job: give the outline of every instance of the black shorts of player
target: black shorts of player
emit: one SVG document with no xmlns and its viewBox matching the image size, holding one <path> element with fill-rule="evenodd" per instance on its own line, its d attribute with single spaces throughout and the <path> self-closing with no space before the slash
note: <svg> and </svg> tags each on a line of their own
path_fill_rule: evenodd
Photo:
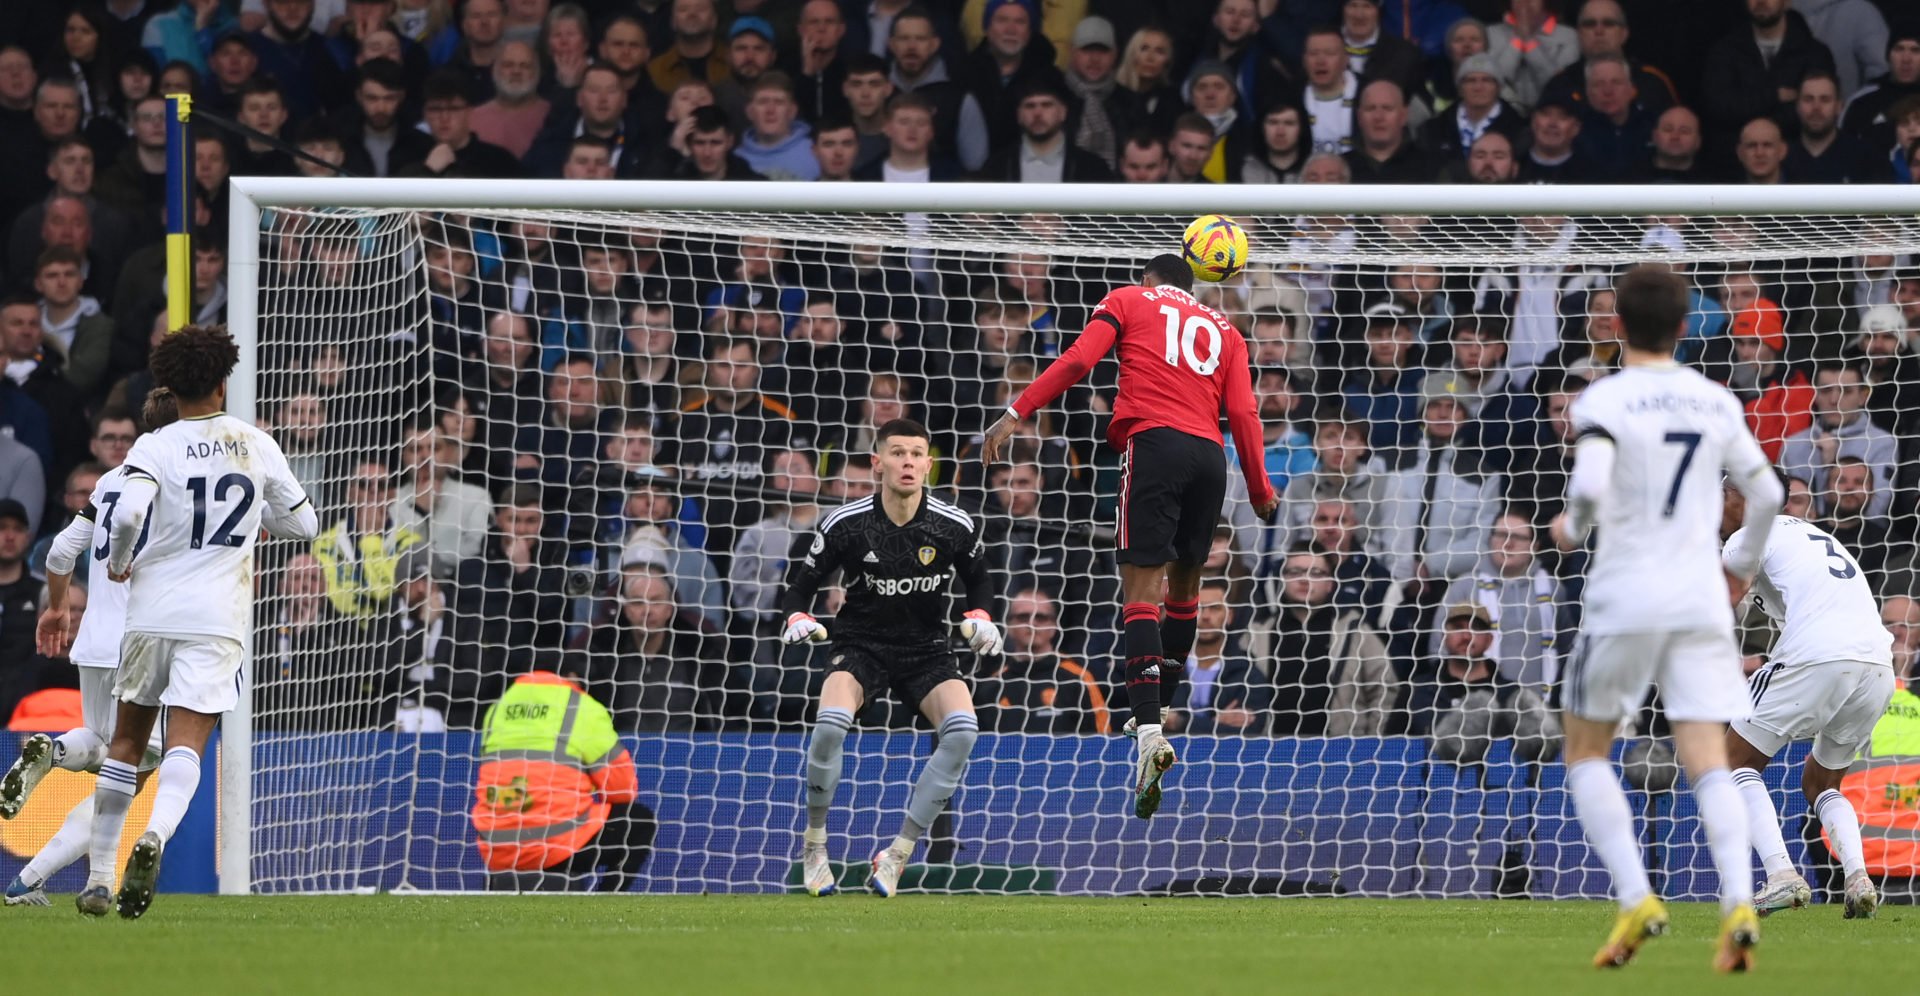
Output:
<svg viewBox="0 0 1920 996">
<path fill-rule="evenodd" d="M 848 672 L 862 685 L 864 701 L 871 702 L 891 688 L 897 701 L 915 711 L 936 686 L 950 680 L 963 680 L 955 654 L 944 652 L 907 652 L 849 645 L 834 645 L 829 656 L 829 672 Z"/>
<path fill-rule="evenodd" d="M 1225 452 L 1219 443 L 1160 426 L 1130 436 L 1123 458 L 1118 523 L 1118 559 L 1123 563 L 1151 567 L 1172 562 L 1192 566 L 1203 564 L 1211 548 L 1212 535 L 1219 521 L 1226 490 Z"/>
</svg>

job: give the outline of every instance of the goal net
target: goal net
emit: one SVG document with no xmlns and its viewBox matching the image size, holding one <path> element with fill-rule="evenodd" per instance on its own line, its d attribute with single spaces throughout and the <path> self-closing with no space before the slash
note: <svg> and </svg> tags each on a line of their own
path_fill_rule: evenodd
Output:
<svg viewBox="0 0 1920 996">
<path fill-rule="evenodd" d="M 558 199 L 536 210 L 342 206 L 379 185 L 321 181 L 261 209 L 256 276 L 241 272 L 238 333 L 257 339 L 254 414 L 280 441 L 321 512 L 318 541 L 263 545 L 249 744 L 236 765 L 249 887 L 263 892 L 514 888 L 484 866 L 473 824 L 483 716 L 516 677 L 538 669 L 567 676 L 603 705 L 638 771 L 638 804 L 614 806 L 606 829 L 548 882 L 649 891 L 779 891 L 797 883 L 807 729 L 829 651 L 780 644 L 782 577 L 826 511 L 874 489 L 873 428 L 905 415 L 932 429 L 936 492 L 983 520 L 1006 655 L 962 655 L 984 731 L 962 784 L 902 884 L 928 890 L 1079 893 L 1260 892 L 1386 896 L 1600 897 L 1608 887 L 1563 793 L 1554 690 L 1580 625 L 1583 554 L 1560 555 L 1547 537 L 1571 467 L 1567 404 L 1619 359 L 1610 283 L 1630 263 L 1661 260 L 1686 273 L 1694 294 L 1679 358 L 1738 391 L 1767 452 L 1791 479 L 1791 510 L 1839 535 L 1902 623 L 1913 582 L 1912 425 L 1920 388 L 1910 329 L 1920 327 L 1920 227 L 1909 217 L 1591 213 L 1579 216 L 1452 214 L 1443 189 L 1418 213 L 1272 211 L 1232 189 L 1166 214 L 995 211 L 993 190 L 948 188 L 982 210 L 830 211 L 799 187 L 788 211 L 717 210 L 565 207 L 598 185 L 548 186 Z M 1254 518 L 1236 467 L 1206 577 L 1190 678 L 1168 721 L 1183 755 L 1159 816 L 1134 820 L 1112 536 L 1121 460 L 1103 441 L 1116 377 L 1112 362 L 1020 428 L 1005 464 L 982 465 L 981 429 L 1078 334 L 1105 293 L 1128 283 L 1202 211 L 1237 215 L 1253 245 L 1244 275 L 1197 290 L 1248 336 L 1272 479 L 1285 498 L 1275 524 Z M 851 884 L 896 830 L 930 742 L 927 722 L 889 699 L 859 714 L 829 830 Z M 1663 895 L 1708 899 L 1715 879 L 1657 700 L 1648 702 L 1623 741 L 1630 797 Z M 1803 867 L 1827 860 L 1805 804 L 1779 765 L 1767 776 Z M 1762 661 L 1771 632 L 1757 612 L 1744 625 L 1750 671 Z M 831 629 L 838 591 L 816 609 Z"/>
</svg>

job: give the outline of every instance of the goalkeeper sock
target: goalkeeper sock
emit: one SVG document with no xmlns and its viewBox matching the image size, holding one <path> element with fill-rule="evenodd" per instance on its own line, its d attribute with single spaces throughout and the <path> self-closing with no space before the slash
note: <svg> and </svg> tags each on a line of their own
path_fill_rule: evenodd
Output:
<svg viewBox="0 0 1920 996">
<path fill-rule="evenodd" d="M 1838 856 L 1847 875 L 1851 876 L 1865 871 L 1862 837 L 1857 813 L 1842 793 L 1835 789 L 1827 789 L 1815 800 L 1814 809 Z"/>
<path fill-rule="evenodd" d="M 81 727 L 69 731 L 55 738 L 52 757 L 55 766 L 70 771 L 86 771 L 95 769 L 105 757 L 106 746 L 98 734 L 89 728 Z"/>
<path fill-rule="evenodd" d="M 1769 878 L 1779 876 L 1794 871 L 1781 831 L 1778 814 L 1759 772 L 1746 768 L 1734 770 L 1732 778 L 1741 795 L 1748 814 L 1749 836 Z"/>
<path fill-rule="evenodd" d="M 1178 699 L 1178 693 L 1186 673 L 1187 661 L 1195 641 L 1197 621 L 1197 600 L 1182 602 L 1169 599 L 1165 602 L 1164 613 L 1160 628 L 1163 661 L 1161 677 L 1160 700 L 1164 707 L 1171 707 Z"/>
<path fill-rule="evenodd" d="M 111 886 L 114 880 L 119 843 L 126 816 L 136 789 L 135 770 L 132 765 L 109 758 L 101 763 L 94 796 L 94 814 L 91 822 L 89 852 L 90 859 L 89 886 L 97 884 Z"/>
<path fill-rule="evenodd" d="M 828 707 L 820 709 L 809 742 L 807 760 L 807 833 L 819 832 L 820 842 L 824 843 L 827 818 L 842 773 L 844 740 L 853 721 L 853 714 L 845 708 Z"/>
<path fill-rule="evenodd" d="M 1693 791 L 1712 858 L 1719 876 L 1722 915 L 1751 902 L 1753 889 L 1751 873 L 1752 856 L 1747 807 L 1727 768 L 1716 768 L 1694 779 Z"/>
<path fill-rule="evenodd" d="M 1609 872 L 1621 910 L 1630 910 L 1651 893 L 1651 887 L 1633 831 L 1632 817 L 1623 788 L 1610 761 L 1604 758 L 1583 760 L 1568 767 L 1564 784 L 1573 799 L 1575 812 L 1587 841 Z"/>
<path fill-rule="evenodd" d="M 915 844 L 948 804 L 959 785 L 978 734 L 977 718 L 971 712 L 954 712 L 945 717 L 939 724 L 937 744 L 914 787 L 909 803 L 906 821 L 893 846 L 902 855 L 910 854 Z"/>
<path fill-rule="evenodd" d="M 200 776 L 200 756 L 192 748 L 181 746 L 168 749 L 158 771 L 158 788 L 147 830 L 158 834 L 164 843 L 170 840 L 185 814 L 198 787 Z"/>
<path fill-rule="evenodd" d="M 90 843 L 91 824 L 94 811 L 94 800 L 90 795 L 69 812 L 59 830 L 39 851 L 20 873 L 20 880 L 29 887 L 37 887 L 88 853 Z"/>
<path fill-rule="evenodd" d="M 1161 694 L 1162 656 L 1160 636 L 1159 608 L 1151 603 L 1133 602 L 1123 606 L 1123 645 L 1126 656 L 1125 670 L 1130 707 L 1137 726 L 1160 726 L 1162 701 Z"/>
</svg>

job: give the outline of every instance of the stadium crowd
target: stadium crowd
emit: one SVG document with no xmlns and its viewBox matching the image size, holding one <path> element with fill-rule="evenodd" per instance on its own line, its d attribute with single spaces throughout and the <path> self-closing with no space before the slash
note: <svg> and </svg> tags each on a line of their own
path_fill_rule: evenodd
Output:
<svg viewBox="0 0 1920 996">
<path fill-rule="evenodd" d="M 246 132 L 194 124 L 194 320 L 224 319 L 228 176 L 303 175 L 1166 183 L 1907 183 L 1920 156 L 1920 26 L 1864 0 L 1733 0 L 1674 5 L 1631 0 L 946 0 L 633 0 L 579 4 L 531 0 L 43 0 L 0 12 L 0 220 L 7 224 L 0 331 L 0 719 L 75 678 L 31 649 L 44 546 L 136 439 L 149 344 L 165 331 L 164 140 L 169 91 Z M 1024 426 L 1012 461 L 987 470 L 974 455 L 980 431 L 1131 271 L 1081 260 L 900 250 L 555 222 L 422 218 L 423 267 L 342 218 L 272 212 L 262 254 L 261 415 L 322 509 L 323 535 L 308 548 L 273 547 L 255 654 L 257 724 L 273 729 L 469 728 L 515 673 L 569 651 L 624 731 L 797 726 L 819 677 L 805 650 L 780 646 L 777 601 L 789 556 L 827 507 L 872 491 L 872 428 L 906 414 L 935 429 L 940 484 L 986 520 L 1008 649 L 976 675 L 985 730 L 1114 732 L 1115 591 L 1109 539 L 1119 458 L 1105 447 L 1102 392 L 1080 388 Z M 1465 760 L 1489 734 L 1550 753 L 1552 692 L 1578 619 L 1582 559 L 1545 538 L 1570 469 L 1569 404 L 1618 358 L 1608 269 L 1560 262 L 1583 244 L 1580 219 L 1527 219 L 1499 233 L 1538 264 L 1462 269 L 1417 264 L 1253 270 L 1209 294 L 1249 336 L 1280 519 L 1261 524 L 1240 499 L 1217 533 L 1191 675 L 1168 729 L 1257 736 L 1421 735 Z M 1920 681 L 1913 559 L 1920 456 L 1920 259 L 1868 256 L 1700 266 L 1684 358 L 1734 388 L 1790 485 L 1790 509 L 1845 539 L 1877 586 L 1903 678 Z M 1425 218 L 1316 219 L 1288 236 L 1303 251 L 1432 234 Z M 1652 220 L 1636 233 L 1650 252 L 1726 237 L 1712 225 Z M 369 308 L 369 288 L 424 283 Z"/>
</svg>

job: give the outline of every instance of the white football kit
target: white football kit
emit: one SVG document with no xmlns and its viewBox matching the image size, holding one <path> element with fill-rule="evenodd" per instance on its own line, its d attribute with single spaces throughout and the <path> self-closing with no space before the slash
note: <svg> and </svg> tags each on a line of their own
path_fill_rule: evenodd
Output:
<svg viewBox="0 0 1920 996">
<path fill-rule="evenodd" d="M 111 740 L 117 715 L 113 687 L 119 663 L 127 609 L 127 583 L 111 581 L 106 569 L 110 528 L 107 518 L 118 503 L 125 480 L 123 466 L 103 473 L 91 494 L 89 506 L 56 536 L 47 556 L 48 570 L 69 576 L 81 557 L 91 562 L 86 588 L 87 604 L 68 656 L 78 670 L 84 725 L 104 741 Z M 157 724 L 140 769 L 147 770 L 157 766 L 163 732 Z"/>
<path fill-rule="evenodd" d="M 1871 586 L 1850 552 L 1827 532 L 1797 517 L 1779 516 L 1767 537 L 1760 569 L 1752 585 L 1752 598 L 1781 628 L 1766 665 L 1750 681 L 1752 715 L 1734 722 L 1733 730 L 1769 757 L 1794 740 L 1814 739 L 1813 757 L 1823 768 L 1845 769 L 1885 711 L 1895 687 L 1891 657 L 1891 636 L 1882 626 Z M 1744 528 L 1727 539 L 1726 554 L 1737 555 L 1747 546 Z"/>
<path fill-rule="evenodd" d="M 221 413 L 180 420 L 139 438 L 125 460 L 123 495 L 106 526 L 111 534 L 110 564 L 132 563 L 126 628 L 115 692 L 121 700 L 147 706 L 164 705 L 210 714 L 226 713 L 239 699 L 244 642 L 251 633 L 254 579 L 253 550 L 263 522 L 274 535 L 309 539 L 317 533 L 317 517 L 279 447 L 267 434 L 235 417 Z M 138 533 L 146 537 L 136 557 L 132 553 Z"/>
<path fill-rule="evenodd" d="M 1587 439 L 1611 440 L 1611 472 L 1595 486 L 1596 521 L 1574 526 L 1596 525 L 1600 531 L 1584 591 L 1582 631 L 1566 670 L 1562 704 L 1574 715 L 1610 723 L 1638 711 L 1651 685 L 1658 683 L 1668 717 L 1681 721 L 1727 721 L 1746 714 L 1747 703 L 1719 546 L 1723 473 L 1738 483 L 1771 474 L 1767 460 L 1748 430 L 1740 405 L 1726 389 L 1680 365 L 1633 366 L 1592 383 L 1573 403 L 1571 415 L 1583 448 Z M 1584 479 L 1576 459 L 1575 490 Z"/>
</svg>

